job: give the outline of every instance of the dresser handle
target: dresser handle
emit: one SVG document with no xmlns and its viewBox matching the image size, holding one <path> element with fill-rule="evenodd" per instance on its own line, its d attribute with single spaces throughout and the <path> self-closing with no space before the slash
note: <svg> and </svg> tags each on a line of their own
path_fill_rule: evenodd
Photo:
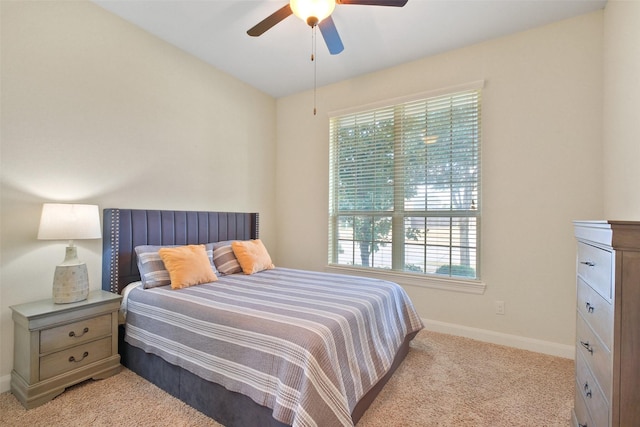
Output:
<svg viewBox="0 0 640 427">
<path fill-rule="evenodd" d="M 69 332 L 69 337 L 82 337 L 85 333 L 89 332 L 89 328 L 87 327 L 85 327 L 80 335 L 75 335 L 77 334 L 73 331 Z"/>
<path fill-rule="evenodd" d="M 590 302 L 586 302 L 585 307 L 586 305 L 586 308 L 589 313 L 593 313 L 595 307 L 590 304 Z"/>
<path fill-rule="evenodd" d="M 589 387 L 588 382 L 585 382 L 584 386 L 585 396 L 589 398 L 593 397 L 592 396 L 592 392 Z"/>
<path fill-rule="evenodd" d="M 589 267 L 594 267 L 596 264 L 594 262 L 590 261 L 581 261 L 580 263 L 588 266 Z"/>
<path fill-rule="evenodd" d="M 580 343 L 589 353 L 593 355 L 593 348 L 589 343 L 589 342 L 580 341 Z"/>
<path fill-rule="evenodd" d="M 86 350 L 83 354 L 82 358 L 78 360 L 76 360 L 74 356 L 70 356 L 68 360 L 70 362 L 76 362 L 76 363 L 81 361 L 89 355 L 89 352 L 87 351 Z"/>
</svg>

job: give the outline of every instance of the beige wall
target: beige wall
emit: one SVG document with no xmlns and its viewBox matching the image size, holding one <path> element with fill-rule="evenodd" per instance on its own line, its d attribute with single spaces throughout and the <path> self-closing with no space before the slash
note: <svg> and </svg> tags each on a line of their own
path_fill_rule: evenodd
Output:
<svg viewBox="0 0 640 427">
<path fill-rule="evenodd" d="M 54 266 L 63 260 L 65 243 L 36 240 L 41 204 L 48 201 L 79 201 L 110 207 L 203 210 L 260 211 L 262 236 L 269 247 L 275 248 L 275 194 L 274 185 L 276 100 L 207 65 L 88 2 L 1 2 L 2 23 L 1 211 L 0 338 L 0 392 L 8 388 L 8 376 L 12 368 L 13 328 L 9 306 L 50 297 Z M 101 241 L 77 241 L 79 257 L 87 262 L 92 289 L 100 288 Z"/>
<path fill-rule="evenodd" d="M 324 270 L 327 247 L 328 118 L 326 112 L 483 79 L 483 169 L 482 270 L 486 291 L 483 296 L 451 292 L 404 284 L 423 317 L 430 321 L 570 347 L 574 337 L 574 248 L 570 220 L 596 218 L 640 219 L 637 112 L 640 97 L 639 66 L 640 3 L 611 0 L 604 11 L 403 65 L 318 89 L 318 116 L 312 116 L 312 92 L 302 93 L 276 101 L 86 2 L 0 2 L 2 46 L 0 164 L 2 173 L 0 231 L 0 391 L 7 389 L 12 362 L 12 327 L 8 306 L 50 296 L 53 267 L 63 259 L 64 244 L 35 240 L 41 204 L 46 201 L 78 201 L 113 207 L 260 211 L 263 236 L 279 266 Z M 80 256 L 88 263 L 93 288 L 99 288 L 101 241 L 78 242 Z M 506 301 L 506 316 L 494 315 L 495 300 Z"/>
<path fill-rule="evenodd" d="M 609 0 L 604 16 L 604 76 L 603 155 L 604 163 L 605 215 L 606 219 L 640 220 L 640 129 L 639 125 L 640 113 L 640 0 L 631 1 Z"/>
<path fill-rule="evenodd" d="M 601 218 L 603 213 L 601 141 L 602 99 L 602 34 L 603 12 L 595 13 L 414 62 L 319 89 L 317 93 L 319 115 L 312 116 L 313 93 L 309 92 L 278 99 L 278 147 L 276 181 L 278 212 L 278 260 L 288 266 L 322 271 L 327 263 L 328 167 L 328 112 L 412 94 L 481 80 L 485 81 L 482 105 L 482 277 L 487 289 L 482 296 L 431 289 L 427 277 L 423 286 L 404 285 L 424 319 L 462 328 L 471 328 L 558 344 L 560 351 L 572 353 L 575 325 L 575 247 L 571 221 L 580 218 Z M 506 315 L 495 314 L 495 300 L 505 301 Z"/>
</svg>

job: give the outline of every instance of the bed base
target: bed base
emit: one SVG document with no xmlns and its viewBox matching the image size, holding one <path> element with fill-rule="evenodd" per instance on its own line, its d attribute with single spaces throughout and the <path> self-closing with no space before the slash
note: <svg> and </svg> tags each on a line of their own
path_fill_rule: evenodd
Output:
<svg viewBox="0 0 640 427">
<path fill-rule="evenodd" d="M 286 427 L 286 425 L 274 419 L 269 408 L 259 405 L 246 396 L 226 389 L 220 385 L 206 380 L 153 354 L 145 352 L 139 348 L 130 345 L 122 339 L 124 330 L 121 326 L 121 338 L 120 347 L 121 363 L 129 369 L 178 399 L 227 427 L 236 426 Z"/>
<path fill-rule="evenodd" d="M 163 390 L 227 427 L 236 426 L 285 427 L 289 426 L 274 419 L 270 408 L 258 404 L 245 395 L 230 391 L 220 385 L 201 378 L 187 370 L 172 364 L 157 356 L 130 345 L 124 341 L 124 327 L 121 325 L 119 350 L 122 364 L 129 369 L 157 386 Z M 392 366 L 385 376 L 360 400 L 352 412 L 352 419 L 355 425 L 364 414 L 409 352 L 410 341 L 416 336 L 416 332 L 406 337 L 395 357 Z"/>
</svg>

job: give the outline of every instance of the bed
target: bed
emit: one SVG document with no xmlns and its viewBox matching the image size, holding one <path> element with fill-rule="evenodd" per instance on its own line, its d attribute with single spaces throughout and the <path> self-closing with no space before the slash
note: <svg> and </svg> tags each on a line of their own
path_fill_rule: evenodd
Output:
<svg viewBox="0 0 640 427">
<path fill-rule="evenodd" d="M 255 274 L 219 275 L 215 282 L 179 289 L 163 286 L 145 289 L 141 285 L 135 248 L 147 245 L 168 246 L 259 240 L 259 214 L 253 213 L 104 209 L 102 289 L 127 295 L 127 321 L 120 327 L 119 350 L 123 365 L 190 405 L 226 426 L 260 426 L 355 425 L 409 351 L 409 343 L 423 326 L 402 287 L 386 281 L 280 268 L 266 269 Z"/>
</svg>

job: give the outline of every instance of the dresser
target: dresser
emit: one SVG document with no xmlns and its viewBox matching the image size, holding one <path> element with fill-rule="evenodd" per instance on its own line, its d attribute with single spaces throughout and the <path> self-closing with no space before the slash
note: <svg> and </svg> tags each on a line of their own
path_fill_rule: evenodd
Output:
<svg viewBox="0 0 640 427">
<path fill-rule="evenodd" d="M 120 372 L 120 357 L 118 353 L 118 312 L 122 296 L 100 290 L 91 292 L 86 300 L 67 304 L 54 304 L 52 299 L 44 300 L 10 307 L 14 324 L 14 366 L 11 376 L 11 391 L 22 404 L 28 409 L 41 405 L 63 392 L 65 388 L 90 378 L 101 379 Z"/>
<path fill-rule="evenodd" d="M 577 244 L 577 268 L 576 363 L 576 391 L 572 419 L 574 427 L 640 426 L 640 222 L 610 221 L 575 221 L 574 228 Z"/>
</svg>

